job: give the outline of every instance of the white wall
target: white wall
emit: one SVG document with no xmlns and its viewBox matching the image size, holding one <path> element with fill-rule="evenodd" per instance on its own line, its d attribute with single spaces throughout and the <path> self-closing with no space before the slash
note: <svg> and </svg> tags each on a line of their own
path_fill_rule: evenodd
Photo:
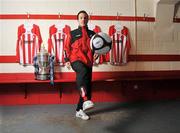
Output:
<svg viewBox="0 0 180 133">
<path fill-rule="evenodd" d="M 33 14 L 56 14 L 60 13 L 68 15 L 76 15 L 78 11 L 83 10 L 90 12 L 94 15 L 116 15 L 118 11 L 123 16 L 135 16 L 135 0 L 0 0 L 0 14 L 26 14 L 26 12 Z M 170 54 L 174 53 L 178 55 L 180 47 L 179 45 L 180 36 L 180 32 L 178 24 L 173 24 L 169 22 L 169 15 L 167 19 L 165 14 L 164 16 L 167 21 L 168 25 L 164 26 L 163 23 L 160 23 L 163 12 L 158 14 L 157 21 L 156 23 L 150 22 L 137 22 L 137 27 L 133 21 L 121 21 L 120 23 L 125 26 L 129 28 L 131 39 L 131 43 L 132 47 L 130 53 L 131 54 Z M 26 22 L 27 20 L 20 19 L 16 20 L 0 20 L 0 55 L 15 55 L 16 53 L 17 27 L 21 24 Z M 94 67 L 94 71 L 120 71 L 159 70 L 166 70 L 179 69 L 179 62 L 130 62 L 125 66 L 101 65 L 97 67 Z M 156 6 L 157 0 L 137 0 L 137 16 L 143 16 L 145 12 L 145 14 L 151 17 L 156 17 L 154 12 L 160 8 L 164 9 L 165 7 L 168 8 L 167 13 L 171 14 L 173 7 L 170 5 L 164 5 L 160 6 L 156 9 L 155 4 Z M 77 20 L 34 20 L 30 21 L 40 26 L 41 34 L 44 42 L 47 48 L 48 31 L 50 26 L 61 21 L 63 23 L 70 25 L 72 29 L 77 27 Z M 33 67 L 23 67 L 18 64 L 14 63 L 0 64 L 0 72 L 32 72 L 34 71 Z M 115 21 L 97 21 L 90 21 L 93 23 L 99 25 L 104 32 L 108 32 L 108 27 L 113 24 L 118 23 Z M 135 29 L 137 28 L 137 45 L 135 42 Z M 69 71 L 65 68 L 59 68 L 58 71 Z M 169 30 L 167 38 L 167 34 L 161 34 Z M 157 30 L 164 31 L 159 33 L 158 34 Z M 167 39 L 163 40 L 165 36 Z M 170 25 L 170 27 L 165 27 Z"/>
<path fill-rule="evenodd" d="M 154 38 L 154 49 L 156 49 L 156 52 L 160 53 L 171 54 L 179 54 L 180 52 L 180 37 L 179 39 L 180 28 L 179 24 L 175 23 L 173 23 L 174 7 L 174 5 L 172 4 L 160 4 L 158 5 L 156 21 L 154 31 L 155 31 Z"/>
</svg>

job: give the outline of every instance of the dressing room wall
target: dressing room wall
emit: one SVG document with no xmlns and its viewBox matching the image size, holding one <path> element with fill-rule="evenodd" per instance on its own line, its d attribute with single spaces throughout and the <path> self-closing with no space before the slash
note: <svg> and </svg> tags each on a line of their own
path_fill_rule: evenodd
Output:
<svg viewBox="0 0 180 133">
<path fill-rule="evenodd" d="M 108 33 L 109 26 L 118 23 L 128 28 L 130 37 L 131 44 L 130 55 L 147 55 L 158 55 L 162 54 L 169 55 L 178 55 L 180 52 L 180 28 L 179 24 L 173 22 L 174 7 L 174 3 L 158 3 L 157 0 L 25 0 L 0 0 L 0 14 L 41 14 L 49 14 L 58 15 L 58 13 L 65 15 L 75 15 L 81 10 L 85 10 L 93 15 L 106 16 L 116 16 L 118 11 L 119 16 L 129 16 L 154 17 L 156 22 L 140 21 L 128 21 L 106 20 L 90 20 L 90 23 L 100 26 L 102 31 Z M 49 19 L 0 19 L 0 56 L 16 56 L 16 50 L 17 32 L 18 26 L 29 21 L 32 23 L 36 24 L 40 27 L 41 35 L 45 46 L 47 49 L 47 43 L 49 35 L 49 27 L 54 24 L 61 23 L 69 25 L 73 29 L 77 28 L 78 25 L 77 20 Z M 175 70 L 179 70 L 180 66 L 179 61 L 140 61 L 142 62 L 134 61 L 129 61 L 127 65 L 121 66 L 113 66 L 109 64 L 105 64 L 94 67 L 94 71 L 144 71 Z M 16 63 L 0 63 L 0 73 L 9 73 L 34 72 L 33 66 L 24 67 Z M 58 66 L 57 71 L 68 72 L 72 72 L 70 71 L 63 67 L 59 68 Z"/>
</svg>

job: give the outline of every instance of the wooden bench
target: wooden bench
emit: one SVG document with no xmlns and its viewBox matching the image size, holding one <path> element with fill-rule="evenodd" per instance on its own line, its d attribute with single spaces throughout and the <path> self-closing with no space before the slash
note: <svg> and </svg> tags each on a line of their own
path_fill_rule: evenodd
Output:
<svg viewBox="0 0 180 133">
<path fill-rule="evenodd" d="M 136 71 L 118 72 L 93 72 L 93 76 L 92 80 L 93 82 L 112 81 L 131 80 L 153 80 L 172 79 L 180 79 L 180 71 L 178 70 L 175 71 Z M 47 83 L 51 81 L 47 80 L 35 80 L 34 75 L 33 73 L 0 73 L 0 84 L 20 84 L 25 83 L 23 84 L 29 83 Z M 75 80 L 76 76 L 74 72 L 63 72 L 59 73 L 56 73 L 54 82 L 56 83 L 75 82 Z"/>
<path fill-rule="evenodd" d="M 153 80 L 159 80 L 180 79 L 180 71 L 129 71 L 127 72 L 93 72 L 93 77 L 92 79 L 93 83 L 102 82 L 114 82 L 127 81 L 126 83 L 130 81 L 134 81 Z M 24 97 L 27 98 L 27 85 L 30 84 L 47 84 L 51 82 L 48 80 L 35 80 L 34 75 L 33 73 L 0 73 L 0 84 L 6 85 L 13 84 L 23 84 L 24 90 Z M 56 84 L 71 83 L 75 83 L 75 80 L 76 76 L 74 72 L 63 72 L 61 73 L 56 73 L 54 83 Z M 59 90 L 60 95 L 61 97 L 61 90 Z"/>
</svg>

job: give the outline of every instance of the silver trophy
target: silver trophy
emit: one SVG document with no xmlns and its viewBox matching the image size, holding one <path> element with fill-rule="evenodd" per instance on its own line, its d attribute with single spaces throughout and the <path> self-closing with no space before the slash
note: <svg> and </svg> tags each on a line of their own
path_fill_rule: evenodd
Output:
<svg viewBox="0 0 180 133">
<path fill-rule="evenodd" d="M 36 79 L 39 80 L 46 80 L 50 79 L 50 64 L 49 59 L 50 61 L 50 56 L 46 49 L 45 49 L 44 45 L 42 46 L 41 47 L 40 51 L 37 55 L 37 61 L 36 61 L 38 66 L 38 70 L 36 75 Z"/>
</svg>

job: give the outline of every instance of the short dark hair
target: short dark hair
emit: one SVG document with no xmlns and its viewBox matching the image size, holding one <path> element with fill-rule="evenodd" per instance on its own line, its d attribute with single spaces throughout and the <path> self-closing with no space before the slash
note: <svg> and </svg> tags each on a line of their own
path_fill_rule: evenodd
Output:
<svg viewBox="0 0 180 133">
<path fill-rule="evenodd" d="M 82 10 L 80 11 L 79 11 L 77 15 L 77 19 L 79 19 L 78 16 L 79 18 L 79 14 L 83 13 L 87 15 L 88 19 L 89 17 L 89 16 L 87 12 L 83 10 Z"/>
</svg>

